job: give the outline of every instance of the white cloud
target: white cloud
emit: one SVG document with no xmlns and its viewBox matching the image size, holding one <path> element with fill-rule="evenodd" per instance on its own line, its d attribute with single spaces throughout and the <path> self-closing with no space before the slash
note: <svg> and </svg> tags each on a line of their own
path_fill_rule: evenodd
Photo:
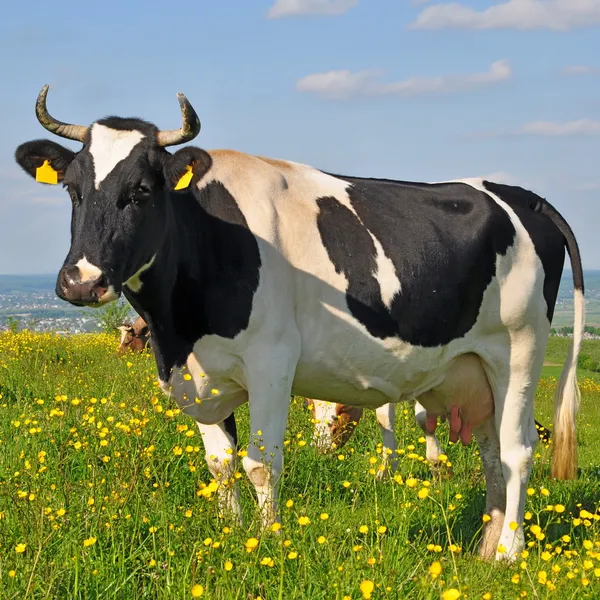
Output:
<svg viewBox="0 0 600 600">
<path fill-rule="evenodd" d="M 484 10 L 476 10 L 457 2 L 438 4 L 425 8 L 418 16 L 415 22 L 410 25 L 410 29 L 474 29 L 478 30 L 499 29 L 509 29 L 526 30 L 539 29 L 563 31 L 600 23 L 600 0 L 510 0 L 495 4 Z"/>
<path fill-rule="evenodd" d="M 346 12 L 358 4 L 359 0 L 275 0 L 275 2 L 271 7 L 267 13 L 267 17 L 271 19 L 286 17 L 308 15 L 327 15 L 331 16 L 340 15 Z"/>
<path fill-rule="evenodd" d="M 572 65 L 574 66 L 569 66 L 562 69 L 561 73 L 566 76 L 572 76 L 592 74 L 596 74 L 600 73 L 600 69 L 593 67 L 586 66 L 582 65 Z"/>
<path fill-rule="evenodd" d="M 534 121 L 527 123 L 519 128 L 512 130 L 472 134 L 466 137 L 475 138 L 518 136 L 567 137 L 572 136 L 579 137 L 600 136 L 600 121 L 591 119 L 581 119 L 562 123 L 549 121 Z"/>
<path fill-rule="evenodd" d="M 311 74 L 297 81 L 296 86 L 296 90 L 304 92 L 311 92 L 331 98 L 345 98 L 356 95 L 367 93 L 377 85 L 376 80 L 381 72 L 377 70 L 368 70 L 353 72 L 346 70 L 339 70 L 321 73 Z"/>
<path fill-rule="evenodd" d="M 355 72 L 347 70 L 339 70 L 309 75 L 299 80 L 296 84 L 297 91 L 314 93 L 330 99 L 344 99 L 361 95 L 373 96 L 390 95 L 408 97 L 426 94 L 434 94 L 466 91 L 499 83 L 508 80 L 512 75 L 512 70 L 508 61 L 503 59 L 493 63 L 487 71 L 479 73 L 448 75 L 433 77 L 413 77 L 400 81 L 388 83 L 381 83 L 380 78 L 383 73 L 379 70 L 366 70 Z"/>
<path fill-rule="evenodd" d="M 526 124 L 515 132 L 518 135 L 561 136 L 593 136 L 600 135 L 600 121 L 588 119 L 581 119 L 579 120 L 561 123 L 546 121 L 535 121 Z"/>
</svg>

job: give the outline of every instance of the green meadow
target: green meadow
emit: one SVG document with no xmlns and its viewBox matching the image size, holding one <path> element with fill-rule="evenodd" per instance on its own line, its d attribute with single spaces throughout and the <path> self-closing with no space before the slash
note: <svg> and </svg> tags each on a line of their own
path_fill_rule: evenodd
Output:
<svg viewBox="0 0 600 600">
<path fill-rule="evenodd" d="M 194 597 L 243 600 L 400 598 L 413 599 L 599 598 L 600 590 L 600 373 L 580 370 L 582 402 L 578 426 L 580 474 L 576 481 L 560 482 L 549 478 L 550 446 L 538 445 L 527 501 L 525 520 L 527 549 L 513 565 L 483 562 L 476 556 L 482 525 L 485 483 L 476 445 L 450 445 L 445 425 L 437 430 L 454 476 L 434 478 L 424 458 L 425 444 L 410 405 L 400 406 L 398 413 L 399 468 L 396 477 L 375 481 L 382 455 L 381 437 L 372 412 L 364 417 L 348 445 L 331 455 L 319 456 L 311 444 L 312 416 L 301 398 L 293 398 L 285 445 L 285 471 L 281 489 L 282 530 L 259 533 L 252 490 L 240 465 L 237 476 L 242 492 L 244 526 L 236 526 L 220 517 L 198 430 L 155 385 L 155 365 L 150 354 L 117 356 L 118 338 L 104 334 L 84 334 L 65 337 L 21 331 L 0 333 L 0 599 L 185 599 Z M 569 340 L 551 337 L 536 400 L 536 420 L 552 428 L 552 395 Z M 241 455 L 248 440 L 248 412 L 245 406 L 237 414 Z M 600 341 L 585 341 L 583 353 L 600 357 Z"/>
</svg>

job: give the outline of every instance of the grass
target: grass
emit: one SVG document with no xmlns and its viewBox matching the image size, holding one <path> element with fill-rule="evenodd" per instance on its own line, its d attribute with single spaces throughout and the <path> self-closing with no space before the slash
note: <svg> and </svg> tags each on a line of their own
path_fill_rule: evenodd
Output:
<svg viewBox="0 0 600 600">
<path fill-rule="evenodd" d="M 549 449 L 538 446 L 526 509 L 527 553 L 512 566 L 478 561 L 475 554 L 481 530 L 485 488 L 480 460 L 474 443 L 467 447 L 449 444 L 445 427 L 440 428 L 440 440 L 455 471 L 453 479 L 433 480 L 424 459 L 424 442 L 410 407 L 398 410 L 399 472 L 395 479 L 377 483 L 374 477 L 381 459 L 380 435 L 371 412 L 362 420 L 352 440 L 335 456 L 317 456 L 311 444 L 312 418 L 299 397 L 293 400 L 285 446 L 285 477 L 281 489 L 283 524 L 280 534 L 258 534 L 252 492 L 244 474 L 239 474 L 246 527 L 236 528 L 220 519 L 197 428 L 156 388 L 154 362 L 150 355 L 116 356 L 117 338 L 105 335 L 58 336 L 25 332 L 0 334 L 0 598 L 5 599 L 182 599 L 194 597 L 249 600 L 374 598 L 536 598 L 598 598 L 600 591 L 600 475 L 597 449 L 600 443 L 600 381 L 581 372 L 582 406 L 579 421 L 580 477 L 574 482 L 555 482 L 548 477 Z M 536 418 L 545 425 L 552 425 L 551 400 L 558 368 L 548 366 L 537 391 Z M 242 449 L 248 440 L 248 410 L 241 408 L 238 421 Z M 547 362 L 558 363 L 567 355 L 550 343 Z"/>
<path fill-rule="evenodd" d="M 545 359 L 546 362 L 561 365 L 563 364 L 567 354 L 570 342 L 570 338 L 551 336 L 548 341 Z M 596 361 L 600 361 L 600 340 L 595 340 L 583 340 L 581 354 L 585 354 L 588 355 Z"/>
</svg>

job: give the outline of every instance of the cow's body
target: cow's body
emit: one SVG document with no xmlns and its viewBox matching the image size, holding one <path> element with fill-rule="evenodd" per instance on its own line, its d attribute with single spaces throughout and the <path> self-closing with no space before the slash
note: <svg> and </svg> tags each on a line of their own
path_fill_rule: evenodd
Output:
<svg viewBox="0 0 600 600">
<path fill-rule="evenodd" d="M 179 387 L 179 372 L 168 375 L 171 367 L 184 364 L 191 353 L 205 376 L 198 391 L 212 406 L 198 405 L 192 410 L 202 423 L 229 415 L 236 389 L 249 387 L 243 373 L 233 374 L 247 350 L 265 344 L 270 355 L 278 342 L 293 356 L 294 372 L 289 383 L 292 393 L 369 408 L 416 397 L 436 386 L 454 358 L 475 351 L 487 362 L 506 357 L 506 319 L 528 324 L 532 317 L 547 329 L 547 309 L 541 311 L 545 273 L 532 240 L 506 201 L 516 204 L 511 188 L 505 187 L 508 199 L 492 198 L 479 180 L 430 186 L 335 178 L 309 167 L 277 161 L 273 163 L 240 153 L 211 151 L 212 168 L 196 193 L 173 199 L 172 238 L 179 238 L 178 256 L 157 254 L 154 265 L 144 273 L 139 293 L 123 288 L 128 299 L 143 310 L 160 303 L 147 317 L 160 351 L 160 378 Z M 559 230 L 544 232 L 555 240 L 544 240 L 554 253 L 547 267 L 552 284 L 548 304 L 553 307 L 564 260 L 564 245 Z M 213 267 L 212 272 L 203 273 L 202 257 L 205 246 L 201 226 L 218 229 L 210 253 L 236 261 L 233 269 Z M 379 238 L 362 225 L 346 190 L 353 181 L 360 187 L 356 197 L 366 197 L 361 209 L 384 226 Z M 164 332 L 152 327 L 155 320 L 171 322 Z M 519 314 L 501 315 L 500 307 L 507 305 Z M 396 294 L 391 310 L 383 302 Z M 218 399 L 209 394 L 213 388 L 222 390 Z M 531 216 L 546 220 L 525 205 Z"/>
<path fill-rule="evenodd" d="M 76 157 L 34 141 L 18 150 L 18 160 L 31 174 L 40 154 L 65 167 L 61 174 L 75 198 L 72 246 L 56 284 L 59 295 L 75 303 L 92 304 L 113 300 L 122 291 L 150 327 L 161 382 L 182 408 L 200 424 L 212 472 L 226 480 L 233 472 L 233 410 L 249 400 L 252 441 L 242 463 L 256 490 L 265 526 L 277 518 L 276 488 L 283 464 L 282 447 L 291 393 L 370 409 L 415 398 L 427 409 L 427 428 L 434 431 L 436 418 L 449 413 L 452 435 L 467 440 L 473 430 L 480 447 L 487 478 L 487 510 L 492 516 L 484 537 L 483 554 L 495 554 L 498 540 L 511 558 L 522 548 L 525 493 L 537 436 L 533 416 L 533 398 L 541 368 L 567 246 L 572 256 L 576 301 L 574 349 L 568 359 L 557 405 L 555 469 L 559 476 L 573 476 L 574 418 L 577 399 L 575 368 L 583 326 L 583 281 L 576 242 L 566 222 L 547 202 L 530 192 L 477 179 L 429 184 L 334 176 L 308 166 L 223 150 L 207 152 L 189 146 L 172 155 L 162 148 L 178 137 L 141 121 L 108 118 L 76 133 L 85 147 Z M 240 511 L 235 495 L 229 499 L 231 510 Z M 185 180 L 185 165 L 194 177 Z"/>
</svg>

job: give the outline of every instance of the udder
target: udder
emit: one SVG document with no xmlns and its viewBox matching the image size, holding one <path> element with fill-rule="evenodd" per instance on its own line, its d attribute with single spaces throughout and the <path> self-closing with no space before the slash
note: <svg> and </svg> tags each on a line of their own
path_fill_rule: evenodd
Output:
<svg viewBox="0 0 600 600">
<path fill-rule="evenodd" d="M 456 358 L 449 364 L 445 379 L 439 386 L 421 395 L 418 400 L 427 410 L 426 431 L 432 435 L 435 431 L 439 417 L 442 421 L 448 419 L 450 427 L 450 441 L 455 442 L 461 440 L 464 445 L 468 444 L 471 440 L 473 430 L 493 415 L 494 411 L 493 395 L 485 372 L 478 356 L 474 354 L 465 354 Z"/>
</svg>

